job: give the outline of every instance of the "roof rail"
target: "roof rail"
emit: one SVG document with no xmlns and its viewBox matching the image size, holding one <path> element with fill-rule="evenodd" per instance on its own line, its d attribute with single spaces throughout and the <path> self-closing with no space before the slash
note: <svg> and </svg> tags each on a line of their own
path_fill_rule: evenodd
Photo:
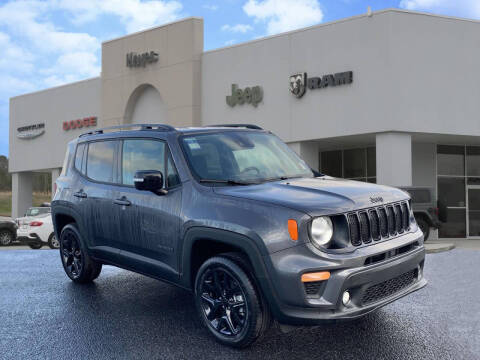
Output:
<svg viewBox="0 0 480 360">
<path fill-rule="evenodd" d="M 262 128 L 256 125 L 252 124 L 219 124 L 217 125 L 209 125 L 209 127 L 222 127 L 241 128 L 245 128 L 250 129 L 263 130 Z"/>
<path fill-rule="evenodd" d="M 86 133 L 81 134 L 79 137 L 86 136 L 90 135 L 103 134 L 107 132 L 114 131 L 130 130 L 134 128 L 139 128 L 139 130 L 167 131 L 177 131 L 174 127 L 164 124 L 128 124 L 126 125 L 121 125 L 108 127 L 100 129 L 96 129 Z"/>
</svg>

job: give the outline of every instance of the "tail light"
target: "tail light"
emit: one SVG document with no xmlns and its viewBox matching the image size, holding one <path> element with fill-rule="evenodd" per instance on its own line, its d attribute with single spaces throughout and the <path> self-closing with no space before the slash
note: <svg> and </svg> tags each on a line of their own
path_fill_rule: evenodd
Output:
<svg viewBox="0 0 480 360">
<path fill-rule="evenodd" d="M 31 222 L 30 222 L 29 226 L 34 227 L 43 225 L 43 222 L 39 221 L 33 221 Z"/>
</svg>

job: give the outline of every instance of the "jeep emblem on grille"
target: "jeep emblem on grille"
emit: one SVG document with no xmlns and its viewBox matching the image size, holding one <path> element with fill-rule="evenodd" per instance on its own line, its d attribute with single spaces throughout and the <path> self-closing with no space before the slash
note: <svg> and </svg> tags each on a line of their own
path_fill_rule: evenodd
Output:
<svg viewBox="0 0 480 360">
<path fill-rule="evenodd" d="M 370 200 L 373 204 L 374 203 L 382 202 L 383 204 L 383 197 L 379 197 L 381 196 L 377 197 L 370 197 Z"/>
</svg>

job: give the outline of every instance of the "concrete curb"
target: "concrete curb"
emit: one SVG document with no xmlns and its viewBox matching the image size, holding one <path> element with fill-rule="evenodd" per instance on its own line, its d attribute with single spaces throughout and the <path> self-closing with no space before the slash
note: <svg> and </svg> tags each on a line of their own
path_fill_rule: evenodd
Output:
<svg viewBox="0 0 480 360">
<path fill-rule="evenodd" d="M 438 253 L 442 252 L 449 251 L 455 248 L 455 245 L 451 243 L 425 243 L 426 252 L 427 254 L 434 253 Z"/>
</svg>

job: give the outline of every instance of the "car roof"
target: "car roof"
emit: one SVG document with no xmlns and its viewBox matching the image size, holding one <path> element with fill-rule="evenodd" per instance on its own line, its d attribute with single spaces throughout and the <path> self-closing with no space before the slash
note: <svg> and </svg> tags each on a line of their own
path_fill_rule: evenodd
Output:
<svg viewBox="0 0 480 360">
<path fill-rule="evenodd" d="M 119 137 L 140 136 L 152 136 L 169 133 L 184 134 L 190 134 L 205 133 L 222 131 L 245 131 L 264 132 L 266 131 L 256 125 L 248 124 L 237 124 L 215 125 L 200 127 L 191 127 L 175 128 L 169 125 L 157 124 L 133 124 L 127 125 L 115 126 L 101 129 L 97 129 L 80 135 L 77 140 L 85 140 L 113 138 Z"/>
</svg>

